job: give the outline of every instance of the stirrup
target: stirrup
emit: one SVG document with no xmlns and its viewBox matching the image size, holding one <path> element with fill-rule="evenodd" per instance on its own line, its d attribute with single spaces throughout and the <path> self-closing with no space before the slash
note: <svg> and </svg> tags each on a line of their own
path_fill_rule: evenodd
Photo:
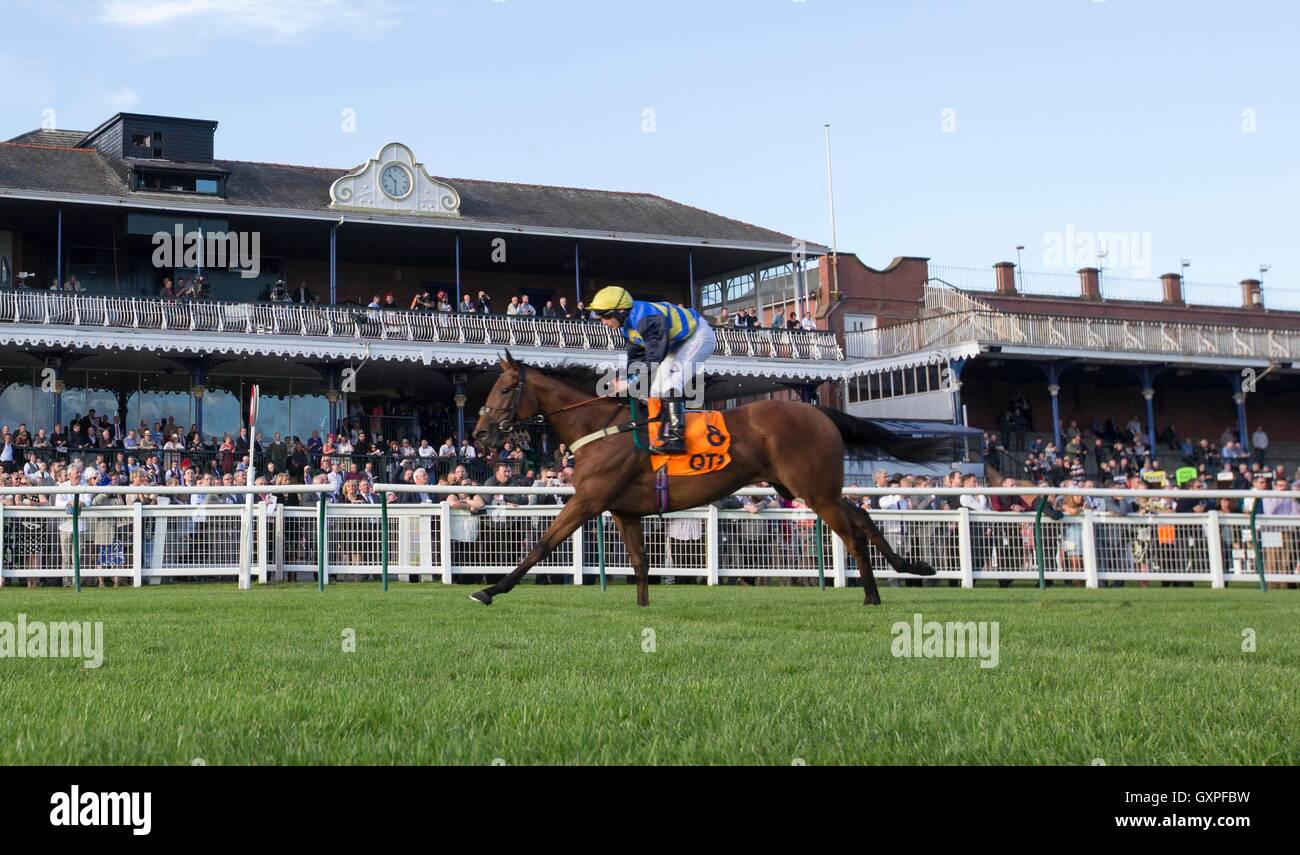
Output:
<svg viewBox="0 0 1300 855">
<path fill-rule="evenodd" d="M 663 401 L 661 416 L 663 420 L 659 437 L 661 444 L 656 447 L 655 451 L 662 454 L 682 454 L 686 452 L 685 433 L 685 402 L 679 399 L 668 399 Z"/>
</svg>

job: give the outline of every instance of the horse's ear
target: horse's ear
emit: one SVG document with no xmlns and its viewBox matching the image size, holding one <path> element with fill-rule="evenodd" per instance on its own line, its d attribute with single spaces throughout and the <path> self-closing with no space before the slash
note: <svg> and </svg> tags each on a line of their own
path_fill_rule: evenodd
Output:
<svg viewBox="0 0 1300 855">
<path fill-rule="evenodd" d="M 513 359 L 507 350 L 503 356 L 499 360 L 499 366 L 502 371 L 510 369 Z"/>
<path fill-rule="evenodd" d="M 511 368 L 518 368 L 519 364 L 515 358 L 512 355 L 508 349 L 506 349 L 505 352 L 504 366 Z"/>
</svg>

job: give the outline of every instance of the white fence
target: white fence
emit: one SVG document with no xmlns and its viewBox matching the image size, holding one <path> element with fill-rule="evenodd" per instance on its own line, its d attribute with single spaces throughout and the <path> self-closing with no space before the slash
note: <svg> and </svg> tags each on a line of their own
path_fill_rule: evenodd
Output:
<svg viewBox="0 0 1300 855">
<path fill-rule="evenodd" d="M 245 504 L 91 505 L 80 510 L 75 550 L 72 518 L 63 508 L 0 504 L 0 585 L 33 578 L 69 578 L 78 555 L 82 579 L 115 579 L 139 586 L 170 578 L 241 577 L 242 544 L 250 545 L 250 572 L 262 583 L 294 578 L 325 582 L 382 576 L 449 583 L 510 572 L 536 542 L 562 506 L 558 504 L 490 505 L 475 515 L 442 502 L 322 505 L 302 493 L 303 507 L 260 499 L 249 514 Z M 1046 579 L 1082 582 L 1090 588 L 1121 581 L 1199 581 L 1220 588 L 1231 582 L 1259 584 L 1255 542 L 1267 583 L 1300 583 L 1300 516 L 1258 516 L 1253 534 L 1249 514 L 1112 515 L 1087 512 L 1054 520 L 1033 514 L 960 511 L 871 511 L 880 529 L 902 555 L 931 562 L 939 578 L 970 587 L 978 580 L 1038 579 L 1040 549 Z M 651 575 L 697 579 L 711 585 L 730 578 L 795 578 L 843 586 L 860 574 L 841 543 L 810 511 L 798 509 L 724 510 L 711 506 L 644 520 Z M 612 576 L 632 574 L 624 546 L 611 516 L 590 521 L 530 573 L 557 582 L 585 584 L 602 570 Z M 456 488 L 453 492 L 479 492 L 518 500 L 563 501 L 571 490 Z M 880 579 L 917 577 L 896 574 L 875 554 L 872 569 Z M 891 492 L 872 488 L 850 488 L 856 494 Z M 452 492 L 451 488 L 427 487 L 429 494 Z M 1006 489 L 985 489 L 958 492 L 1006 493 Z M 1290 494 L 1266 492 L 1236 495 L 1279 496 Z M 406 498 L 414 487 L 394 487 Z M 1025 488 L 1016 495 L 1050 492 Z M 1176 491 L 1141 491 L 1147 497 Z M 1225 491 L 1202 491 L 1208 498 Z"/>
</svg>

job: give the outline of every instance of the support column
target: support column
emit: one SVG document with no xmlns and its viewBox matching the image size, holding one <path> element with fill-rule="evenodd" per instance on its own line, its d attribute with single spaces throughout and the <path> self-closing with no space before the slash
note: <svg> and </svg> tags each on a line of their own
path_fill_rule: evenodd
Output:
<svg viewBox="0 0 1300 855">
<path fill-rule="evenodd" d="M 1227 380 L 1233 392 L 1232 399 L 1236 407 L 1237 413 L 1238 431 L 1241 441 L 1242 449 L 1248 453 L 1252 451 L 1248 429 L 1248 423 L 1245 403 L 1246 397 L 1246 390 L 1243 386 L 1243 378 L 1239 372 L 1227 371 L 1222 374 Z"/>
<path fill-rule="evenodd" d="M 465 392 L 465 385 L 461 382 L 457 382 L 454 387 L 454 400 L 457 410 L 457 443 L 458 453 L 465 440 L 465 417 L 464 410 L 467 399 Z"/>
<path fill-rule="evenodd" d="M 578 304 L 582 303 L 581 284 L 579 243 L 575 240 L 574 249 L 575 289 L 575 310 Z"/>
<path fill-rule="evenodd" d="M 1233 393 L 1233 400 L 1236 405 L 1237 412 L 1238 430 L 1243 450 L 1249 453 L 1251 450 L 1247 424 L 1248 425 L 1244 393 L 1239 390 Z"/>
<path fill-rule="evenodd" d="M 949 359 L 948 368 L 949 387 L 952 391 L 954 411 L 953 423 L 964 425 L 965 421 L 962 406 L 961 389 L 962 385 L 960 377 L 966 363 L 965 359 Z"/>
<path fill-rule="evenodd" d="M 60 290 L 63 284 L 63 210 L 59 208 L 57 214 L 56 267 L 56 276 Z"/>
<path fill-rule="evenodd" d="M 49 387 L 54 399 L 54 421 L 57 425 L 63 422 L 62 402 L 62 395 L 65 389 L 63 362 L 62 357 L 46 360 L 46 367 L 53 370 L 53 381 Z"/>
<path fill-rule="evenodd" d="M 457 232 L 454 241 L 455 285 L 455 300 L 453 312 L 460 312 L 462 296 L 461 291 L 461 265 L 460 236 Z"/>
<path fill-rule="evenodd" d="M 688 248 L 688 284 L 690 304 L 691 308 L 698 310 L 697 299 L 693 266 L 693 248 Z"/>
<path fill-rule="evenodd" d="M 1157 452 L 1155 439 L 1154 408 L 1153 400 L 1154 396 L 1153 380 L 1154 376 L 1149 368 L 1143 367 L 1139 373 L 1142 384 L 1142 393 L 1146 406 L 1146 428 L 1150 453 L 1154 462 Z"/>
<path fill-rule="evenodd" d="M 339 390 L 339 372 L 337 366 L 329 365 L 326 370 L 328 386 L 326 394 L 328 405 L 328 419 L 327 432 L 335 432 L 340 422 L 339 413 L 339 405 L 341 398 L 341 394 Z"/>
<path fill-rule="evenodd" d="M 337 271 L 336 240 L 337 224 L 332 224 L 330 228 L 329 257 L 329 302 L 331 306 L 337 304 Z"/>
<path fill-rule="evenodd" d="M 1063 371 L 1062 367 L 1059 362 L 1037 363 L 1038 368 L 1044 373 L 1048 382 L 1048 390 L 1051 397 L 1052 425 L 1053 440 L 1059 454 L 1063 454 L 1064 449 L 1060 423 L 1059 394 L 1061 390 L 1059 381 Z"/>
<path fill-rule="evenodd" d="M 191 375 L 191 392 L 194 410 L 194 423 L 197 431 L 204 436 L 203 401 L 206 391 L 206 366 L 204 360 L 199 359 L 192 362 Z"/>
</svg>

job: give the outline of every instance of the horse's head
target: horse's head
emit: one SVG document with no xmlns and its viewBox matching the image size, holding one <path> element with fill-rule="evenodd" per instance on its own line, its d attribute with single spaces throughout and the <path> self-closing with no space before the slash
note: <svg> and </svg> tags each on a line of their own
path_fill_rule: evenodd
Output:
<svg viewBox="0 0 1300 855">
<path fill-rule="evenodd" d="M 517 361 L 507 350 L 499 364 L 501 375 L 490 391 L 474 428 L 473 438 L 488 448 L 496 448 L 525 421 L 534 417 L 541 411 L 534 391 L 529 381 L 534 375 L 529 373 L 525 365 Z"/>
</svg>

